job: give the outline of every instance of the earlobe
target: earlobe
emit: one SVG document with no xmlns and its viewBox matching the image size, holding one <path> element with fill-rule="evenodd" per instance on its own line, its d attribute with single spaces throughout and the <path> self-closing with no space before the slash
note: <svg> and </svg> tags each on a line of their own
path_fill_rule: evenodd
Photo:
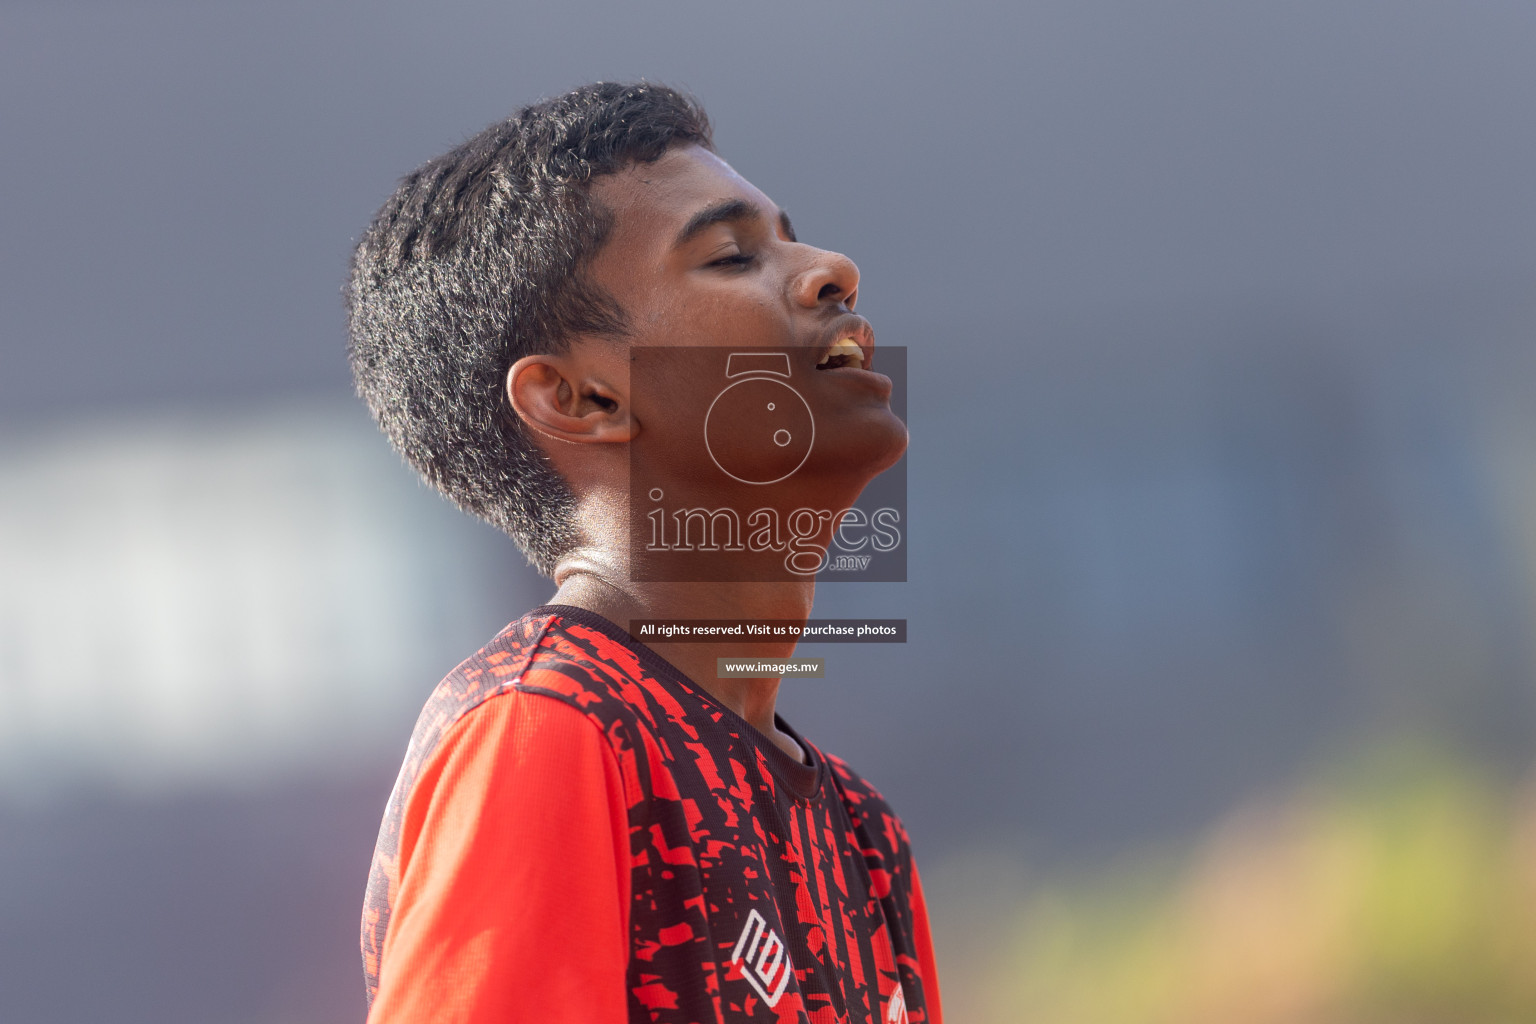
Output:
<svg viewBox="0 0 1536 1024">
<path fill-rule="evenodd" d="M 592 374 L 583 374 L 570 359 L 559 356 L 542 354 L 522 357 L 509 368 L 506 384 L 509 401 L 519 418 L 532 429 L 548 437 L 575 443 L 617 443 L 631 441 L 638 433 L 638 425 L 631 415 L 626 395 L 618 388 Z"/>
</svg>

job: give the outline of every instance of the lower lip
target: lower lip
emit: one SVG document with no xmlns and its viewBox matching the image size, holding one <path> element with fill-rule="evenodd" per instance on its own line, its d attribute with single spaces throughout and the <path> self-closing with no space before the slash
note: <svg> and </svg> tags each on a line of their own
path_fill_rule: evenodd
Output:
<svg viewBox="0 0 1536 1024">
<path fill-rule="evenodd" d="M 890 378 L 876 371 L 848 366 L 820 370 L 815 371 L 820 375 L 844 379 L 850 382 L 858 382 L 878 388 L 888 395 L 893 386 Z"/>
</svg>

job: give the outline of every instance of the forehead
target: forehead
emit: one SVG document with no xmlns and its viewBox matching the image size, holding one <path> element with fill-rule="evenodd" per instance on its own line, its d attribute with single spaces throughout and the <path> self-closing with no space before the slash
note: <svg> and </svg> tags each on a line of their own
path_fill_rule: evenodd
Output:
<svg viewBox="0 0 1536 1024">
<path fill-rule="evenodd" d="M 594 181 L 591 194 L 614 214 L 613 231 L 604 248 L 633 255 L 668 250 L 681 230 L 695 213 L 726 200 L 743 199 L 772 218 L 779 211 L 770 199 L 716 155 L 695 145 L 672 148 L 653 163 L 637 163 Z"/>
</svg>

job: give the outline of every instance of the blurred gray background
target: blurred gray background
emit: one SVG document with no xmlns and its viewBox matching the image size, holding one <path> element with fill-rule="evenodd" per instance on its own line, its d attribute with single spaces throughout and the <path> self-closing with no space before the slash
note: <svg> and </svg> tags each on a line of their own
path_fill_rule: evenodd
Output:
<svg viewBox="0 0 1536 1024">
<path fill-rule="evenodd" d="M 797 727 L 868 774 L 904 815 L 931 891 L 952 1020 L 964 1020 L 972 942 L 996 886 L 1197 834 L 1235 806 L 1381 735 L 1425 735 L 1511 777 L 1531 762 L 1536 668 L 1536 349 L 1536 6 L 1522 3 L 1335 2 L 727 3 L 160 3 L 0 2 L 0 1001 L 0 1020 L 261 1024 L 362 1020 L 357 918 L 374 833 L 417 709 L 440 675 L 550 590 L 494 532 L 455 513 L 399 465 L 350 392 L 340 290 L 352 241 L 400 176 L 525 102 L 593 79 L 647 77 L 693 89 L 715 118 L 719 152 L 791 212 L 802 238 L 852 255 L 865 275 L 860 300 L 884 343 L 910 346 L 910 583 L 824 586 L 816 614 L 908 617 L 907 646 L 824 647 L 828 679 L 784 684 L 783 711 Z"/>
</svg>

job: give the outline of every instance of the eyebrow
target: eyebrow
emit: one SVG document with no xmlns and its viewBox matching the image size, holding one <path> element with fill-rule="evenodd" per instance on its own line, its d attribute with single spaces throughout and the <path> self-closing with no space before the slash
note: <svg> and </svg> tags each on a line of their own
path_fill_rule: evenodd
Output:
<svg viewBox="0 0 1536 1024">
<path fill-rule="evenodd" d="M 754 204 L 740 198 L 721 201 L 705 208 L 692 216 L 679 233 L 673 247 L 681 247 L 710 227 L 722 223 L 751 221 L 762 217 L 762 211 Z M 789 241 L 797 241 L 796 236 L 787 213 L 780 209 L 778 217 L 779 225 Z"/>
</svg>

